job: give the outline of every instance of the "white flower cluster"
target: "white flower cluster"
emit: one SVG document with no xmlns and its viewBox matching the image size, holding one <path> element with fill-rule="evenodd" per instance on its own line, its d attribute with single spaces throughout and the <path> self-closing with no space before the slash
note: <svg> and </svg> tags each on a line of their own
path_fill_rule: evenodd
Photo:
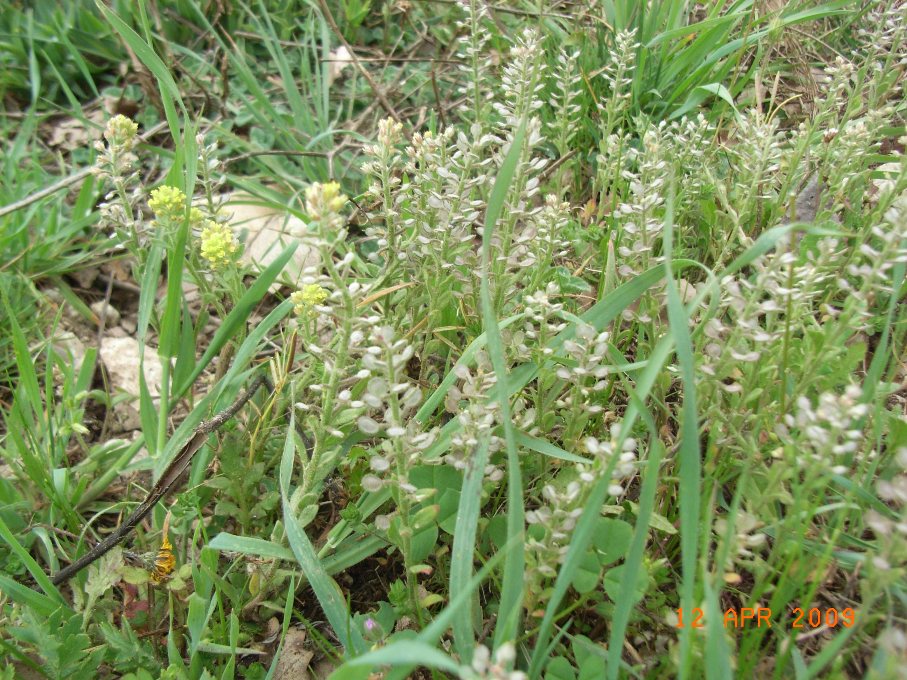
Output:
<svg viewBox="0 0 907 680">
<path fill-rule="evenodd" d="M 500 407 L 497 400 L 491 399 L 493 387 L 498 382 L 487 355 L 480 353 L 476 359 L 476 367 L 472 370 L 463 365 L 457 366 L 454 370 L 457 377 L 462 381 L 461 385 L 453 385 L 445 397 L 445 406 L 448 412 L 455 413 L 461 427 L 451 437 L 451 446 L 443 461 L 459 470 L 465 470 L 479 443 L 487 438 L 489 450 L 489 458 L 503 448 L 503 440 L 492 433 L 499 423 L 500 415 Z M 487 481 L 498 482 L 503 479 L 504 473 L 500 467 L 490 462 L 485 467 L 484 473 Z"/>
<path fill-rule="evenodd" d="M 543 503 L 536 509 L 526 512 L 526 521 L 531 525 L 538 525 L 544 529 L 544 537 L 540 540 L 531 537 L 527 538 L 526 546 L 531 555 L 535 571 L 545 578 L 555 578 L 558 572 L 556 567 L 564 561 L 568 550 L 571 534 L 583 510 L 579 505 L 583 485 L 578 481 L 572 481 L 561 491 L 551 484 L 547 484 L 541 489 Z"/>
<path fill-rule="evenodd" d="M 564 308 L 563 302 L 554 302 L 560 295 L 560 289 L 556 283 L 550 281 L 544 290 L 538 290 L 524 298 L 526 319 L 521 329 L 514 332 L 510 337 L 507 346 L 513 352 L 515 360 L 531 360 L 541 366 L 555 351 L 548 346 L 550 340 L 566 328 L 567 324 L 560 315 Z"/>
<path fill-rule="evenodd" d="M 394 260 L 399 249 L 399 229 L 397 223 L 398 215 L 392 197 L 402 182 L 397 174 L 402 157 L 396 147 L 402 137 L 402 126 L 390 117 L 379 122 L 377 142 L 366 146 L 364 150 L 370 159 L 361 165 L 362 172 L 371 177 L 372 181 L 366 191 L 366 199 L 380 206 L 380 212 L 369 213 L 369 225 L 365 230 L 367 235 L 375 237 L 379 250 L 369 256 L 373 260 L 377 260 L 379 255 L 383 255 L 386 262 Z M 374 224 L 382 225 L 377 228 Z"/>
<path fill-rule="evenodd" d="M 634 475 L 636 470 L 636 440 L 630 436 L 620 442 L 620 423 L 613 423 L 610 429 L 611 440 L 602 442 L 593 437 L 586 437 L 583 441 L 583 446 L 594 459 L 590 465 L 578 464 L 571 470 L 566 469 L 561 473 L 573 476 L 566 484 L 550 483 L 542 487 L 539 505 L 526 513 L 527 524 L 540 528 L 536 531 L 530 531 L 527 540 L 527 548 L 531 557 L 530 573 L 535 576 L 536 582 L 531 589 L 538 600 L 544 599 L 546 593 L 538 585 L 542 580 L 556 577 L 558 565 L 562 563 L 568 551 L 571 536 L 577 521 L 582 514 L 587 490 L 611 468 L 608 490 L 609 495 L 616 497 L 624 494 L 624 482 Z"/>
<path fill-rule="evenodd" d="M 841 56 L 837 56 L 833 62 L 825 67 L 822 78 L 824 89 L 823 98 L 818 108 L 832 110 L 846 103 L 847 92 L 851 87 L 856 72 L 856 68 L 852 61 L 848 60 Z"/>
<path fill-rule="evenodd" d="M 549 104 L 554 114 L 548 126 L 548 133 L 561 157 L 568 153 L 572 143 L 580 129 L 581 106 L 578 102 L 580 98 L 582 80 L 579 73 L 578 65 L 579 51 L 569 52 L 561 48 L 558 53 L 557 66 L 552 85 L 554 91 L 549 100 Z"/>
<path fill-rule="evenodd" d="M 458 280 L 468 290 L 473 281 L 473 272 L 477 267 L 474 249 L 474 224 L 479 218 L 485 206 L 484 201 L 472 197 L 487 180 L 487 169 L 493 160 L 483 153 L 494 137 L 483 133 L 478 125 L 473 125 L 469 135 L 450 127 L 436 133 L 415 133 L 406 152 L 405 170 L 408 180 L 401 189 L 395 201 L 407 205 L 407 215 L 402 224 L 414 236 L 396 255 L 410 270 L 414 277 L 425 281 L 425 285 L 442 297 L 454 294 L 451 280 Z"/>
<path fill-rule="evenodd" d="M 141 194 L 141 189 L 138 185 L 139 172 L 135 167 L 137 159 L 134 150 L 137 140 L 137 124 L 123 115 L 116 115 L 108 121 L 103 134 L 106 144 L 98 139 L 93 146 L 99 153 L 92 173 L 101 179 L 109 180 L 114 186 L 99 205 L 100 213 L 99 225 L 103 228 L 128 231 L 133 239 L 139 237 L 135 232 L 136 224 L 134 210 Z"/>
<path fill-rule="evenodd" d="M 493 103 L 493 108 L 501 116 L 505 129 L 515 129 L 524 118 L 528 120 L 532 115 L 542 107 L 541 95 L 545 86 L 543 76 L 545 65 L 541 58 L 543 53 L 538 32 L 531 28 L 526 28 L 517 38 L 510 50 L 502 75 L 502 96 Z"/>
<path fill-rule="evenodd" d="M 757 530 L 762 527 L 762 523 L 754 516 L 741 510 L 737 513 L 732 531 L 731 544 L 727 559 L 728 563 L 721 567 L 726 570 L 731 570 L 735 564 L 750 563 L 759 551 L 767 542 L 767 536 Z M 719 543 L 725 540 L 728 530 L 728 521 L 724 516 L 715 520 L 713 530 L 716 539 Z"/>
<path fill-rule="evenodd" d="M 462 63 L 458 68 L 465 74 L 466 82 L 458 87 L 458 92 L 466 101 L 472 104 L 473 113 L 472 122 L 476 124 L 482 121 L 490 99 L 493 95 L 488 83 L 488 74 L 491 70 L 491 64 L 487 54 L 487 45 L 490 39 L 490 34 L 486 26 L 489 19 L 484 0 L 459 0 L 459 5 L 466 15 L 464 19 L 457 21 L 457 27 L 462 34 L 458 41 L 457 54 Z"/>
<path fill-rule="evenodd" d="M 797 398 L 795 413 L 784 415 L 783 422 L 776 425 L 776 432 L 783 440 L 807 447 L 801 465 L 805 466 L 815 463 L 825 466 L 833 473 L 843 475 L 851 468 L 841 461 L 850 462 L 847 458 L 856 456 L 862 444 L 863 432 L 857 425 L 868 412 L 868 407 L 862 400 L 862 389 L 857 385 L 850 384 L 841 395 L 826 392 L 820 395 L 816 406 L 806 397 Z"/>
<path fill-rule="evenodd" d="M 874 290 L 891 294 L 890 278 L 892 269 L 896 264 L 907 262 L 907 203 L 907 193 L 893 202 L 891 206 L 886 212 L 882 224 L 872 227 L 870 234 L 877 240 L 873 243 L 865 242 L 858 246 L 857 255 L 846 268 L 846 273 L 853 278 L 853 283 L 841 276 L 837 282 L 839 287 L 850 296 L 856 296 L 863 300 Z M 862 314 L 867 317 L 870 313 L 864 309 Z"/>
<path fill-rule="evenodd" d="M 882 129 L 888 124 L 892 111 L 889 107 L 883 107 L 869 112 L 863 117 L 845 122 L 840 130 L 834 129 L 826 131 L 827 149 L 824 160 L 826 180 L 827 185 L 834 190 L 834 201 L 830 208 L 834 213 L 844 207 L 850 186 L 861 179 L 864 185 L 868 182 L 869 162 L 871 155 L 877 152 L 882 136 Z"/>
<path fill-rule="evenodd" d="M 508 642 L 499 646 L 493 657 L 489 649 L 483 645 L 478 645 L 475 650 L 471 665 L 460 669 L 459 677 L 465 680 L 526 680 L 527 676 L 524 672 L 508 670 L 513 664 L 516 658 L 516 651 L 513 643 Z"/>
<path fill-rule="evenodd" d="M 222 191 L 227 179 L 224 169 L 224 164 L 218 156 L 219 144 L 215 141 L 207 144 L 205 134 L 198 134 L 196 138 L 196 143 L 199 150 L 199 161 L 200 183 L 208 201 L 207 212 L 216 223 L 225 224 L 229 222 L 230 215 L 221 210 L 222 206 L 226 199 Z"/>
<path fill-rule="evenodd" d="M 635 474 L 637 463 L 637 440 L 632 437 L 625 437 L 621 443 L 621 423 L 613 423 L 610 427 L 610 441 L 601 441 L 594 437 L 586 437 L 583 441 L 584 449 L 594 457 L 594 463 L 590 466 L 582 464 L 577 465 L 580 481 L 589 484 L 606 472 L 609 467 L 613 464 L 608 492 L 611 496 L 619 496 L 625 492 L 624 483 Z"/>
<path fill-rule="evenodd" d="M 616 217 L 621 229 L 621 237 L 618 249 L 621 263 L 617 273 L 624 278 L 631 278 L 659 263 L 663 258 L 655 255 L 655 251 L 660 245 L 663 222 L 662 212 L 668 164 L 665 159 L 667 148 L 664 138 L 665 127 L 649 125 L 642 136 L 642 150 L 631 152 L 637 164 L 637 172 L 625 171 L 624 178 L 629 182 L 630 200 L 619 205 Z M 639 320 L 649 321 L 648 317 Z"/>
<path fill-rule="evenodd" d="M 349 401 L 349 406 L 363 408 L 365 412 L 356 421 L 359 428 L 365 434 L 376 435 L 382 432 L 386 437 L 370 459 L 371 473 L 363 477 L 361 486 L 368 491 L 377 491 L 387 484 L 397 484 L 405 493 L 414 493 L 418 490 L 408 482 L 407 470 L 419 460 L 423 452 L 435 441 L 437 430 L 424 431 L 412 415 L 422 401 L 422 391 L 405 376 L 406 366 L 415 351 L 405 339 L 397 339 L 394 330 L 387 326 L 374 326 L 368 345 L 362 356 L 362 366 L 371 376 L 360 399 Z M 341 401 L 351 399 L 352 395 L 343 393 L 337 398 Z"/>
<path fill-rule="evenodd" d="M 590 414 L 599 414 L 605 409 L 601 404 L 589 403 L 595 394 L 604 390 L 608 384 L 604 379 L 610 372 L 609 362 L 607 358 L 610 336 L 608 331 L 597 332 L 591 325 L 583 323 L 577 325 L 575 339 L 565 340 L 562 346 L 564 352 L 572 361 L 570 366 L 560 366 L 556 371 L 557 377 L 572 385 L 572 389 L 555 402 L 557 407 L 573 413 L 580 410 Z"/>
<path fill-rule="evenodd" d="M 629 104 L 632 93 L 629 87 L 633 81 L 632 74 L 635 65 L 636 53 L 640 45 L 635 40 L 636 30 L 632 29 L 617 32 L 614 37 L 614 44 L 610 51 L 611 59 L 602 71 L 602 75 L 608 84 L 610 92 L 609 100 L 606 106 L 606 132 L 610 134 L 618 117 Z"/>
<path fill-rule="evenodd" d="M 569 204 L 561 201 L 553 194 L 547 194 L 541 211 L 536 214 L 531 221 L 530 229 L 526 229 L 527 237 L 524 246 L 528 252 L 522 264 L 527 267 L 533 266 L 537 268 L 539 279 L 545 275 L 556 259 L 566 257 L 569 251 L 569 244 L 562 236 L 570 221 Z"/>
<path fill-rule="evenodd" d="M 342 257 L 331 262 L 337 279 L 324 273 L 320 266 L 308 266 L 303 269 L 296 285 L 300 290 L 311 289 L 317 286 L 325 292 L 311 300 L 311 314 L 319 320 L 319 328 L 325 330 L 341 322 L 332 316 L 341 312 L 345 298 L 358 302 L 367 296 L 373 287 L 373 283 L 362 283 L 354 279 L 353 265 L 356 258 L 355 253 L 349 252 Z M 324 335 L 324 337 L 307 338 L 307 350 L 320 357 L 320 352 L 328 345 L 333 335 Z M 329 245 L 324 240 L 311 236 L 305 236 L 304 240 L 318 248 L 331 250 Z M 376 321 L 377 317 L 357 317 L 354 321 L 366 330 Z"/>
<path fill-rule="evenodd" d="M 678 214 L 685 208 L 692 206 L 699 198 L 706 185 L 711 181 L 708 171 L 716 156 L 718 147 L 714 142 L 715 127 L 710 124 L 703 114 L 699 113 L 696 117 L 672 122 L 663 138 L 670 148 L 668 152 L 675 169 L 679 169 L 682 174 L 676 178 L 683 190 L 678 192 Z"/>
<path fill-rule="evenodd" d="M 721 295 L 718 314 L 705 323 L 703 333 L 709 339 L 700 358 L 700 370 L 728 393 L 741 393 L 745 389 L 739 380 L 742 364 L 754 364 L 782 338 L 786 321 L 799 319 L 814 313 L 815 300 L 826 292 L 825 283 L 833 280 L 843 255 L 838 241 L 832 237 L 823 238 L 802 254 L 794 250 L 796 242 L 790 236 L 779 241 L 776 252 L 758 259 L 751 265 L 757 273 L 750 278 L 725 277 L 720 281 Z M 823 302 L 819 311 L 835 317 L 839 311 Z"/>
<path fill-rule="evenodd" d="M 739 121 L 735 135 L 735 143 L 732 147 L 731 154 L 734 167 L 735 185 L 737 193 L 735 207 L 740 223 L 750 224 L 759 217 L 757 210 L 760 202 L 771 199 L 776 195 L 782 179 L 781 171 L 786 133 L 778 130 L 779 122 L 776 117 L 768 117 L 759 109 L 751 108 Z"/>
<path fill-rule="evenodd" d="M 886 68 L 890 70 L 898 66 L 907 67 L 907 6 L 902 2 L 894 2 L 885 7 L 883 2 L 873 7 L 865 14 L 862 26 L 856 31 L 863 44 L 863 48 L 868 54 L 876 71 Z"/>
<path fill-rule="evenodd" d="M 907 447 L 900 447 L 895 456 L 895 463 L 900 471 L 889 479 L 880 479 L 876 484 L 876 490 L 880 498 L 897 513 L 894 517 L 885 516 L 874 510 L 870 510 L 866 516 L 866 524 L 876 536 L 879 542 L 879 549 L 873 560 L 874 567 L 882 571 L 887 571 L 904 566 L 907 562 Z"/>
</svg>

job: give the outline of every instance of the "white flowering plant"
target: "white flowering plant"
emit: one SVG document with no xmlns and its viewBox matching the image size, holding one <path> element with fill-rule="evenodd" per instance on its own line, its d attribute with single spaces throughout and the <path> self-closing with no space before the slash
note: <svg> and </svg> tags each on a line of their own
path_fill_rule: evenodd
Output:
<svg viewBox="0 0 907 680">
<path fill-rule="evenodd" d="M 59 678 L 74 674 L 281 677 L 330 666 L 339 678 L 365 673 L 486 678 L 892 677 L 907 661 L 907 533 L 905 379 L 907 204 L 905 8 L 898 1 L 876 0 L 857 10 L 840 3 L 489 3 L 479 0 L 339 4 L 317 0 L 300 16 L 272 3 L 189 16 L 172 4 L 122 17 L 104 4 L 96 11 L 124 40 L 147 99 L 134 116 L 108 115 L 91 150 L 95 168 L 69 211 L 104 236 L 72 246 L 95 249 L 100 274 L 60 269 L 27 281 L 57 314 L 43 338 L 9 321 L 10 379 L 0 386 L 0 499 L 0 644 L 10 653 L 0 672 L 13 676 L 28 666 Z M 278 214 L 253 235 L 230 216 L 230 190 L 254 194 Z M 76 567 L 124 533 L 151 552 L 112 549 L 81 572 Z M 31 260 L 20 236 L 0 235 L 22 252 L 0 258 L 0 277 Z M 115 358 L 136 345 L 133 400 Z M 176 15 L 198 43 L 162 41 Z M 0 209 L 19 225 L 37 197 Z M 80 357 L 56 332 L 58 326 L 89 344 Z M 12 320 L 13 297 L 3 283 L 0 304 Z M 265 258 L 256 249 L 274 235 Z"/>
</svg>

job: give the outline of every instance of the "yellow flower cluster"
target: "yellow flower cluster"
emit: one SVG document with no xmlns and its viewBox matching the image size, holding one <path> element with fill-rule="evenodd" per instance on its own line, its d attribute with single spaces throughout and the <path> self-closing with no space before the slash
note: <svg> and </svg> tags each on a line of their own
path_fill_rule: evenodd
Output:
<svg viewBox="0 0 907 680">
<path fill-rule="evenodd" d="M 334 181 L 326 183 L 314 183 L 307 188 L 305 193 L 306 199 L 306 211 L 312 220 L 320 222 L 325 226 L 336 227 L 340 226 L 339 213 L 345 205 L 348 199 L 340 191 L 340 185 Z"/>
<path fill-rule="evenodd" d="M 176 221 L 184 219 L 186 204 L 186 195 L 178 188 L 164 185 L 156 189 L 151 192 L 151 198 L 148 202 L 148 206 L 154 213 L 156 218 L 160 220 L 169 220 Z"/>
<path fill-rule="evenodd" d="M 137 124 L 129 118 L 123 115 L 116 115 L 108 121 L 104 133 L 104 138 L 107 140 L 111 147 L 115 147 L 121 150 L 130 150 L 134 145 L 138 128 Z"/>
<path fill-rule="evenodd" d="M 328 297 L 328 290 L 317 284 L 307 284 L 302 289 L 294 292 L 291 296 L 295 313 L 300 316 L 307 313 L 311 316 L 317 315 L 317 311 L 313 308 L 317 305 L 321 305 Z"/>
<path fill-rule="evenodd" d="M 200 248 L 202 257 L 208 262 L 213 270 L 221 269 L 234 262 L 239 251 L 239 245 L 231 229 L 227 225 L 218 223 L 212 220 L 205 220 L 200 236 Z"/>
</svg>

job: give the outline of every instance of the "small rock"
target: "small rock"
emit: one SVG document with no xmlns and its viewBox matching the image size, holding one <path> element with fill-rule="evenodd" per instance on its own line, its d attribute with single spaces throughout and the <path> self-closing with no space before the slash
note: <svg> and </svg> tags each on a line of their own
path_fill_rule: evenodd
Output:
<svg viewBox="0 0 907 680">
<path fill-rule="evenodd" d="M 105 327 L 111 328 L 119 324 L 121 316 L 117 309 L 103 300 L 100 300 L 90 305 L 91 310 L 100 320 L 103 316 L 105 320 Z"/>
<path fill-rule="evenodd" d="M 89 289 L 92 287 L 100 272 L 97 267 L 89 267 L 87 268 L 75 271 L 70 274 L 82 289 Z"/>
<path fill-rule="evenodd" d="M 329 85 L 335 81 L 343 72 L 346 69 L 354 63 L 351 54 L 346 46 L 341 46 L 329 54 L 328 65 L 328 74 L 327 79 Z"/>
<path fill-rule="evenodd" d="M 310 679 L 309 665 L 315 653 L 306 648 L 306 634 L 304 630 L 290 628 L 287 633 L 274 674 L 275 680 L 306 680 Z"/>
<path fill-rule="evenodd" d="M 683 303 L 687 304 L 693 300 L 698 292 L 696 286 L 683 278 L 678 279 L 678 287 L 679 295 Z"/>
<path fill-rule="evenodd" d="M 130 315 L 121 319 L 120 326 L 125 330 L 127 334 L 132 335 L 136 332 L 137 328 L 137 319 L 135 315 Z"/>
<path fill-rule="evenodd" d="M 139 412 L 129 403 L 121 401 L 114 404 L 113 409 L 113 420 L 115 424 L 112 432 L 119 433 L 141 431 L 141 420 Z"/>
<path fill-rule="evenodd" d="M 139 395 L 139 344 L 133 337 L 114 337 L 108 336 L 103 338 L 100 350 L 100 356 L 106 367 L 113 387 L 136 397 Z M 162 368 L 155 349 L 146 346 L 144 353 L 145 357 L 144 372 L 147 387 L 152 397 L 159 396 L 162 382 Z"/>
<path fill-rule="evenodd" d="M 243 260 L 261 269 L 271 264 L 290 242 L 297 241 L 307 228 L 305 222 L 297 217 L 270 207 L 261 205 L 261 199 L 242 193 L 233 193 L 223 208 L 230 216 L 230 224 L 239 238 L 244 234 L 244 243 Z M 294 281 L 298 281 L 304 268 L 321 265 L 321 258 L 317 249 L 304 242 L 300 242 L 284 271 Z"/>
<path fill-rule="evenodd" d="M 55 348 L 62 357 L 70 359 L 74 367 L 80 367 L 85 357 L 86 349 L 82 341 L 73 333 L 69 331 L 63 331 L 54 339 L 53 343 Z"/>
</svg>

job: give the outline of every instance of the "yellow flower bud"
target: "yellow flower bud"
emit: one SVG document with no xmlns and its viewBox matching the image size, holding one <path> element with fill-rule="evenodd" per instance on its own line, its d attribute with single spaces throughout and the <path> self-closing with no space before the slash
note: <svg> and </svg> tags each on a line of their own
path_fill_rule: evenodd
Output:
<svg viewBox="0 0 907 680">
<path fill-rule="evenodd" d="M 302 289 L 294 292 L 291 296 L 295 313 L 300 316 L 307 314 L 314 316 L 318 314 L 314 307 L 323 303 L 328 297 L 328 291 L 318 284 L 307 284 Z"/>
<path fill-rule="evenodd" d="M 154 212 L 156 218 L 163 220 L 182 220 L 185 214 L 186 200 L 185 194 L 178 188 L 164 185 L 156 189 L 151 192 L 151 198 L 148 203 L 149 208 Z"/>
<path fill-rule="evenodd" d="M 309 216 L 312 220 L 321 222 L 324 226 L 339 227 L 339 213 L 345 205 L 348 199 L 340 191 L 340 185 L 334 181 L 327 183 L 315 183 L 309 186 L 306 191 L 306 209 Z"/>
<path fill-rule="evenodd" d="M 123 115 L 118 115 L 108 120 L 104 133 L 104 137 L 112 147 L 116 147 L 120 150 L 130 150 L 134 145 L 138 128 L 137 124 L 129 118 Z"/>
<path fill-rule="evenodd" d="M 231 229 L 227 225 L 217 223 L 212 220 L 205 220 L 200 236 L 200 248 L 202 257 L 208 262 L 213 270 L 221 269 L 235 262 L 239 249 L 239 245 Z"/>
</svg>

